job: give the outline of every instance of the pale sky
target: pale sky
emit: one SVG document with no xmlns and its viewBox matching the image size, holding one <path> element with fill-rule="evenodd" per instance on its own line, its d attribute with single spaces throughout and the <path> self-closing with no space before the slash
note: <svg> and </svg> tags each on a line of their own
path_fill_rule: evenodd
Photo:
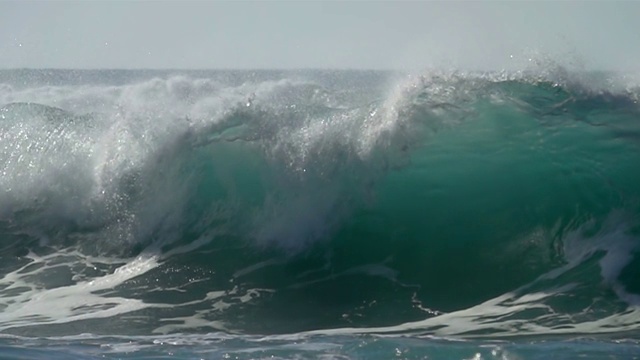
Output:
<svg viewBox="0 0 640 360">
<path fill-rule="evenodd" d="M 495 2 L 483 1 L 451 2 L 283 1 L 230 2 L 144 1 L 46 1 L 0 1 L 0 68 L 154 68 L 207 69 L 322 68 L 409 69 L 444 66 L 474 69 L 497 69 L 507 68 L 536 54 L 543 54 L 559 62 L 573 61 L 595 69 L 640 70 L 640 1 L 618 2 L 569 1 Z"/>
</svg>

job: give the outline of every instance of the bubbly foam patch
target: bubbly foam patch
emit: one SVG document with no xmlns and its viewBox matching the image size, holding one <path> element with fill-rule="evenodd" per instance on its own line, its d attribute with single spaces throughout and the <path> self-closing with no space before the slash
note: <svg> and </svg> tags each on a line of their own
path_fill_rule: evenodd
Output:
<svg viewBox="0 0 640 360">
<path fill-rule="evenodd" d="M 97 292 L 111 289 L 133 278 L 144 274 L 158 265 L 157 258 L 143 256 L 127 261 L 89 257 L 75 251 L 61 251 L 44 256 L 38 256 L 32 253 L 27 256 L 31 261 L 25 266 L 4 275 L 0 281 L 0 307 L 3 311 L 0 315 L 0 332 L 17 327 L 66 323 L 88 319 L 107 318 L 143 309 L 148 306 L 139 300 L 117 296 L 98 295 Z"/>
</svg>

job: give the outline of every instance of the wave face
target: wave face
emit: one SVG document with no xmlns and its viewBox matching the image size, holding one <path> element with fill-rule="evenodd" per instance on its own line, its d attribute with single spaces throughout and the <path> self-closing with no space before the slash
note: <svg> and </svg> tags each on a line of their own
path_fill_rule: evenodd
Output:
<svg viewBox="0 0 640 360">
<path fill-rule="evenodd" d="M 0 81 L 0 210 L 0 335 L 23 337 L 60 336 L 161 336 L 224 333 L 227 337 L 263 335 L 276 336 L 430 336 L 464 338 L 507 338 L 515 336 L 626 336 L 640 329 L 640 165 L 640 92 L 633 82 L 608 74 L 575 74 L 556 68 L 543 71 L 502 74 L 430 73 L 413 76 L 379 72 L 126 72 L 4 71 Z"/>
</svg>

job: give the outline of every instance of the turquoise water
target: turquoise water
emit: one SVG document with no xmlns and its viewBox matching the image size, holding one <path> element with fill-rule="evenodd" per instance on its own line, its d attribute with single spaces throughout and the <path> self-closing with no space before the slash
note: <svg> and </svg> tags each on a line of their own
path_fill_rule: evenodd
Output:
<svg viewBox="0 0 640 360">
<path fill-rule="evenodd" d="M 198 337 L 183 335 L 178 337 L 120 338 L 97 338 L 88 336 L 63 339 L 18 340 L 19 346 L 13 342 L 0 348 L 4 358 L 29 359 L 183 359 L 313 359 L 317 358 L 338 359 L 499 359 L 575 359 L 579 358 L 594 359 L 637 359 L 640 352 L 640 345 L 633 341 L 608 341 L 588 339 L 573 340 L 507 341 L 467 341 L 430 338 L 384 338 L 368 336 L 354 336 L 342 337 L 330 336 L 303 338 L 251 338 L 247 336 L 232 338 L 225 334 L 211 334 Z"/>
<path fill-rule="evenodd" d="M 0 77 L 0 235 L 0 356 L 4 358 L 180 358 L 373 358 L 440 359 L 637 358 L 640 293 L 638 248 L 640 232 L 640 109 L 637 84 L 622 74 L 572 73 L 555 67 L 508 74 L 427 73 L 412 75 L 384 72 L 340 71 L 257 72 L 97 71 L 3 71 Z"/>
</svg>

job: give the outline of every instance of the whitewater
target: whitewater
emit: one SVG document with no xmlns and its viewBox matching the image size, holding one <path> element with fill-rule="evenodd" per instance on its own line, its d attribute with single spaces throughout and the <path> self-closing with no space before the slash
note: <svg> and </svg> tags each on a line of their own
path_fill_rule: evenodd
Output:
<svg viewBox="0 0 640 360">
<path fill-rule="evenodd" d="M 482 72 L 427 70 L 414 73 L 344 70 L 253 71 L 103 70 L 0 70 L 0 359 L 220 359 L 548 359 L 639 359 L 640 347 L 640 78 L 632 74 L 570 70 L 552 63 L 540 63 L 520 71 Z"/>
</svg>

